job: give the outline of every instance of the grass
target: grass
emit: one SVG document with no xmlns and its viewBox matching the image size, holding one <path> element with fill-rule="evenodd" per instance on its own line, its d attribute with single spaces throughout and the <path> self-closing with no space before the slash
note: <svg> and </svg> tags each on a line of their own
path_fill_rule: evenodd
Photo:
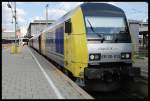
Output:
<svg viewBox="0 0 150 101">
<path fill-rule="evenodd" d="M 148 57 L 148 51 L 142 51 L 138 53 L 135 53 L 134 55 L 135 59 L 144 59 L 144 57 Z"/>
<path fill-rule="evenodd" d="M 142 56 L 135 56 L 135 59 L 144 59 L 144 57 Z"/>
</svg>

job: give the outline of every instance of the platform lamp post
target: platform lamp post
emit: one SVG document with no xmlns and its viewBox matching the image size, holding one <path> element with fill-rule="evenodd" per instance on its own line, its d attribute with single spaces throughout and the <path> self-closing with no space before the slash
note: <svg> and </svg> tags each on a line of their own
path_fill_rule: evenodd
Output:
<svg viewBox="0 0 150 101">
<path fill-rule="evenodd" d="M 14 2 L 14 16 L 13 13 L 12 7 L 9 3 L 7 4 L 8 8 L 11 8 L 12 13 L 13 17 L 15 20 L 15 53 L 16 51 L 16 47 L 17 49 L 16 44 L 17 46 L 16 41 L 16 2 Z"/>
</svg>

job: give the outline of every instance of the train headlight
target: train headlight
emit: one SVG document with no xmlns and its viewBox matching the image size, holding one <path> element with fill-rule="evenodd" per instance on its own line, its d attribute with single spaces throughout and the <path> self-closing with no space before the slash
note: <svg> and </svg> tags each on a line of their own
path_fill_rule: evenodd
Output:
<svg viewBox="0 0 150 101">
<path fill-rule="evenodd" d="M 101 54 L 90 54 L 89 57 L 90 60 L 100 60 Z"/>
<path fill-rule="evenodd" d="M 126 58 L 129 58 L 130 56 L 130 54 L 126 54 Z"/>
<path fill-rule="evenodd" d="M 94 60 L 94 55 L 92 53 L 90 56 L 90 60 Z"/>
<path fill-rule="evenodd" d="M 99 54 L 95 54 L 95 60 L 99 60 L 100 58 Z"/>
<path fill-rule="evenodd" d="M 121 53 L 121 59 L 131 59 L 131 53 Z"/>
<path fill-rule="evenodd" d="M 123 53 L 121 56 L 122 59 L 126 57 L 125 56 Z"/>
</svg>

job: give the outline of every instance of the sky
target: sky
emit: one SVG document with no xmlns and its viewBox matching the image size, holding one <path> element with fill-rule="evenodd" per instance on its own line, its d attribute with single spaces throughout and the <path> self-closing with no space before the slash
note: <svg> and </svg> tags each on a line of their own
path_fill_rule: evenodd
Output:
<svg viewBox="0 0 150 101">
<path fill-rule="evenodd" d="M 25 35 L 30 22 L 33 22 L 33 20 L 45 20 L 46 18 L 46 7 L 45 9 L 46 4 L 49 4 L 48 11 L 48 19 L 51 20 L 56 20 L 62 16 L 66 13 L 70 11 L 70 10 L 83 3 L 84 2 L 16 2 L 17 18 L 17 25 L 21 30 L 22 35 Z M 146 21 L 148 18 L 148 3 L 144 2 L 105 2 L 116 6 L 124 10 L 125 13 L 127 17 L 127 19 L 138 20 L 142 21 Z M 2 28 L 3 28 L 7 31 L 13 31 L 14 29 L 14 22 L 12 25 L 12 13 L 11 9 L 7 7 L 8 2 L 2 2 Z M 14 11 L 14 2 L 9 2 L 11 5 Z"/>
</svg>

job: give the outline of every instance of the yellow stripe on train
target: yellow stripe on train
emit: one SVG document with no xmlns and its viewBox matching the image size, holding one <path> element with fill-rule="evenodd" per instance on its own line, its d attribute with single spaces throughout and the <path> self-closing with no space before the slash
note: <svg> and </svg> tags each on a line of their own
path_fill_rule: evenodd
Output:
<svg viewBox="0 0 150 101">
<path fill-rule="evenodd" d="M 75 77 L 80 77 L 80 73 L 84 71 L 84 68 L 88 66 L 88 53 L 87 44 L 86 35 L 85 26 L 84 22 L 83 15 L 82 11 L 80 7 L 78 7 L 78 8 L 72 16 L 71 18 L 72 26 L 72 33 L 68 35 L 68 33 L 65 33 L 64 38 L 64 64 L 65 68 L 69 70 Z"/>
</svg>

